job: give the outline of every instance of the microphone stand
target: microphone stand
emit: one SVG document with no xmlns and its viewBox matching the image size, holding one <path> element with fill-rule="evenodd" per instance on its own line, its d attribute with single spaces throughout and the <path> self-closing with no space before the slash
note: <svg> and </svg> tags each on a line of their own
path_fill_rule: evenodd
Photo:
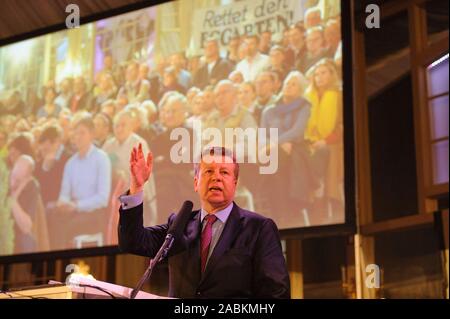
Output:
<svg viewBox="0 0 450 319">
<path fill-rule="evenodd" d="M 133 290 L 130 296 L 130 299 L 135 299 L 136 296 L 141 289 L 144 283 L 149 279 L 156 264 L 162 260 L 166 257 L 168 252 L 172 245 L 174 240 L 174 238 L 172 234 L 167 234 L 167 235 L 163 244 L 153 259 L 151 259 L 149 265 L 146 270 L 144 274 L 141 278 L 137 285 Z"/>
</svg>

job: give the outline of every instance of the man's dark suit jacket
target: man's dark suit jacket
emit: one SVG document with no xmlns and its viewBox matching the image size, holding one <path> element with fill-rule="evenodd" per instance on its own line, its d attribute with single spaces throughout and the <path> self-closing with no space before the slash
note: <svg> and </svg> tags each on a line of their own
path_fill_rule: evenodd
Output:
<svg viewBox="0 0 450 319">
<path fill-rule="evenodd" d="M 289 277 L 282 251 L 277 227 L 272 220 L 252 212 L 239 208 L 235 203 L 227 220 L 220 238 L 214 249 L 207 264 L 205 272 L 201 275 L 200 266 L 200 238 L 201 234 L 200 211 L 193 211 L 191 218 L 187 223 L 183 237 L 175 240 L 168 257 L 169 267 L 169 296 L 180 298 L 290 298 L 290 288 Z M 142 204 L 134 208 L 127 210 L 120 209 L 119 232 L 119 246 L 122 251 L 149 257 L 155 256 L 165 238 L 168 229 L 175 217 L 174 213 L 170 216 L 167 224 L 143 228 L 143 209 Z"/>
<path fill-rule="evenodd" d="M 218 60 L 212 68 L 210 75 L 208 72 L 208 65 L 206 64 L 201 67 L 196 73 L 194 79 L 194 86 L 199 87 L 197 88 L 203 89 L 209 85 L 216 85 L 219 81 L 227 78 L 232 70 L 233 70 L 233 66 L 231 62 L 226 59 L 220 58 Z"/>
</svg>

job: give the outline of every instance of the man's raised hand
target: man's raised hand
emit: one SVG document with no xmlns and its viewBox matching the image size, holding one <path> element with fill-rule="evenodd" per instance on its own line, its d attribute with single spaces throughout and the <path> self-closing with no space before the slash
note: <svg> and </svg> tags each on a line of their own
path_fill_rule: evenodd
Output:
<svg viewBox="0 0 450 319">
<path fill-rule="evenodd" d="M 133 147 L 130 156 L 130 194 L 135 194 L 142 191 L 144 185 L 151 175 L 153 163 L 153 156 L 150 151 L 147 155 L 147 159 L 145 159 L 142 148 L 141 142 L 138 147 Z"/>
</svg>

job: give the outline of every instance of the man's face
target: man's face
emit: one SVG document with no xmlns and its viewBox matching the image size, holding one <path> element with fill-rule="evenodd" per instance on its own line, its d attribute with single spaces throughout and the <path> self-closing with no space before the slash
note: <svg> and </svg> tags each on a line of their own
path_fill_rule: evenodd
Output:
<svg viewBox="0 0 450 319">
<path fill-rule="evenodd" d="M 218 56 L 218 49 L 217 42 L 213 41 L 210 41 L 206 43 L 205 48 L 205 56 L 207 59 L 214 58 Z"/>
<path fill-rule="evenodd" d="M 308 34 L 306 41 L 307 50 L 314 55 L 315 55 L 321 52 L 322 48 L 324 47 L 324 43 L 323 34 L 319 31 L 315 31 Z"/>
<path fill-rule="evenodd" d="M 252 37 L 251 38 L 247 38 L 245 42 L 247 45 L 247 56 L 252 57 L 257 53 L 258 49 L 258 42 L 256 38 Z"/>
<path fill-rule="evenodd" d="M 294 28 L 289 30 L 289 44 L 294 47 L 299 47 L 303 46 L 304 39 L 303 36 L 302 32 L 296 28 Z"/>
<path fill-rule="evenodd" d="M 338 45 L 340 40 L 341 35 L 340 34 L 340 30 L 339 25 L 336 23 L 330 25 L 325 28 L 324 33 L 324 37 L 325 41 L 329 46 L 333 47 Z"/>
<path fill-rule="evenodd" d="M 197 176 L 194 179 L 194 189 L 199 195 L 202 207 L 211 208 L 225 207 L 232 202 L 234 197 L 237 183 L 237 180 L 234 174 L 235 165 L 230 158 L 219 155 L 208 155 L 203 157 Z"/>
<path fill-rule="evenodd" d="M 174 68 L 178 70 L 183 69 L 184 65 L 184 58 L 179 54 L 173 54 L 170 59 L 170 63 Z"/>
<path fill-rule="evenodd" d="M 245 107 L 249 107 L 254 101 L 256 97 L 255 92 L 251 86 L 247 83 L 244 83 L 239 86 L 238 95 L 238 99 L 241 104 L 240 105 Z"/>
<path fill-rule="evenodd" d="M 274 89 L 274 84 L 272 78 L 267 74 L 262 74 L 257 77 L 257 78 L 255 82 L 255 87 L 257 96 L 263 99 L 267 98 L 271 96 L 272 96 Z"/>
<path fill-rule="evenodd" d="M 236 104 L 237 92 L 231 87 L 232 86 L 227 84 L 223 84 L 218 86 L 215 90 L 215 102 L 216 106 L 220 113 L 224 114 L 228 114 L 232 111 Z"/>
<path fill-rule="evenodd" d="M 270 52 L 270 57 L 271 65 L 277 67 L 279 67 L 283 65 L 284 59 L 284 55 L 281 51 L 277 50 L 274 50 Z"/>
<path fill-rule="evenodd" d="M 204 95 L 204 110 L 206 111 L 210 111 L 213 109 L 215 104 L 214 99 L 215 101 L 215 96 L 213 92 L 208 90 L 209 91 L 205 91 L 203 97 Z"/>
<path fill-rule="evenodd" d="M 133 131 L 133 125 L 132 120 L 129 116 L 125 115 L 117 119 L 117 120 L 114 124 L 114 134 L 119 143 L 123 143 L 131 134 Z"/>
<path fill-rule="evenodd" d="M 57 140 L 53 141 L 47 140 L 38 145 L 38 150 L 42 157 L 44 157 L 48 154 L 54 153 L 59 148 L 60 144 L 61 143 Z"/>
<path fill-rule="evenodd" d="M 95 129 L 94 136 L 96 139 L 101 139 L 108 135 L 108 127 L 104 120 L 99 116 L 96 116 L 94 119 L 94 125 Z"/>
<path fill-rule="evenodd" d="M 74 134 L 72 140 L 78 152 L 79 151 L 83 151 L 87 149 L 92 143 L 93 139 L 93 133 L 90 129 L 83 125 L 78 125 L 74 130 Z"/>
<path fill-rule="evenodd" d="M 204 110 L 204 98 L 203 94 L 198 94 L 194 97 L 192 107 L 192 111 L 194 115 L 200 115 Z"/>
</svg>

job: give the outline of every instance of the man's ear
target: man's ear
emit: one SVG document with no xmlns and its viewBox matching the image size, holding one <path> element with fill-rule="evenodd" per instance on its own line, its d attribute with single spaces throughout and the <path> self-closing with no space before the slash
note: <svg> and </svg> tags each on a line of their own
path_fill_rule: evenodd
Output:
<svg viewBox="0 0 450 319">
<path fill-rule="evenodd" d="M 197 192 L 198 190 L 198 179 L 196 175 L 194 178 L 194 191 Z"/>
</svg>

